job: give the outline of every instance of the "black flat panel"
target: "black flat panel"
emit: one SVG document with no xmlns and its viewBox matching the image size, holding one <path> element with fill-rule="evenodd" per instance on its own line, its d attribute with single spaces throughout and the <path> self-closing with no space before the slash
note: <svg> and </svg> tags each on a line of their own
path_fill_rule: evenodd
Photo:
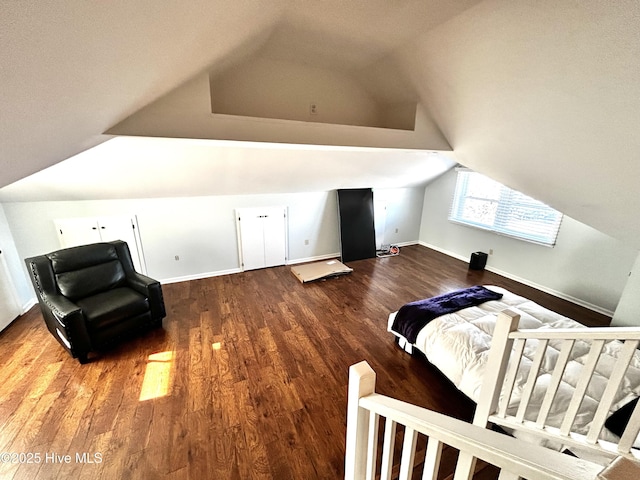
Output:
<svg viewBox="0 0 640 480">
<path fill-rule="evenodd" d="M 338 202 L 341 242 L 341 253 L 343 262 L 376 257 L 373 196 L 372 188 L 367 189 L 348 189 L 338 190 Z"/>
</svg>

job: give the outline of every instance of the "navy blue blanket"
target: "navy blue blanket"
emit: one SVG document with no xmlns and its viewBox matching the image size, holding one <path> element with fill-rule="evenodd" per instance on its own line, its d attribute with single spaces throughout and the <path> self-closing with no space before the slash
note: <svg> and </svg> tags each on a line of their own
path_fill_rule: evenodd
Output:
<svg viewBox="0 0 640 480">
<path fill-rule="evenodd" d="M 432 320 L 439 316 L 483 303 L 487 301 L 501 299 L 503 295 L 492 291 L 482 286 L 475 286 L 469 288 L 458 290 L 434 297 L 405 304 L 399 310 L 392 325 L 392 330 L 403 336 L 411 343 L 415 343 L 419 331 Z"/>
</svg>

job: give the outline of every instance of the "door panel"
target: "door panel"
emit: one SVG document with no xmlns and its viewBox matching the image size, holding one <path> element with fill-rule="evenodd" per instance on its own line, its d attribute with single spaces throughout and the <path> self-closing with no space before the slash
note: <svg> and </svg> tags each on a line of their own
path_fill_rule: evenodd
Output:
<svg viewBox="0 0 640 480">
<path fill-rule="evenodd" d="M 255 209 L 241 209 L 238 214 L 240 235 L 242 265 L 244 270 L 250 270 L 265 267 L 264 240 L 264 232 L 261 212 Z"/>
<path fill-rule="evenodd" d="M 58 219 L 54 221 L 61 248 L 66 248 L 100 242 L 106 242 L 116 240 L 123 240 L 128 244 L 135 270 L 146 275 L 141 243 L 134 227 L 135 223 L 135 217 L 87 217 L 82 218 Z"/>
<path fill-rule="evenodd" d="M 59 241 L 62 248 L 66 248 L 100 242 L 101 239 L 96 218 L 72 218 L 70 219 L 60 219 L 54 220 Z"/>
<path fill-rule="evenodd" d="M 263 219 L 264 237 L 265 267 L 282 265 L 286 263 L 286 244 L 285 213 L 284 209 L 275 208 L 265 211 Z"/>
<path fill-rule="evenodd" d="M 128 244 L 135 270 L 141 273 L 147 272 L 143 269 L 140 251 L 141 250 L 136 237 L 133 221 L 130 217 L 99 217 L 98 222 L 101 240 L 105 242 L 117 240 L 125 241 Z"/>
</svg>

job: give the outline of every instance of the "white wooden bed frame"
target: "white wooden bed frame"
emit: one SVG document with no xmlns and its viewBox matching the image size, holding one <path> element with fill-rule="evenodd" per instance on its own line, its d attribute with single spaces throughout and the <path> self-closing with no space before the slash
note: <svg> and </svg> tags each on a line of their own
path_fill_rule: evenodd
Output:
<svg viewBox="0 0 640 480">
<path fill-rule="evenodd" d="M 526 432 L 560 443 L 575 452 L 585 452 L 593 459 L 601 458 L 600 463 L 605 464 L 615 457 L 640 458 L 640 451 L 632 447 L 640 431 L 640 401 L 637 405 L 618 443 L 598 440 L 617 391 L 624 380 L 625 373 L 640 341 L 640 328 L 612 327 L 577 329 L 545 329 L 517 330 L 520 314 L 510 310 L 499 312 L 491 344 L 487 366 L 473 423 L 484 428 L 490 423 L 513 430 Z M 607 383 L 587 435 L 581 435 L 572 432 L 572 426 L 593 374 L 605 342 L 616 339 L 624 344 L 614 370 Z M 590 342 L 590 352 L 580 373 L 580 377 L 559 429 L 546 426 L 547 417 L 557 392 L 574 343 L 579 340 Z M 550 382 L 536 421 L 525 421 L 524 417 L 550 340 L 560 341 L 562 345 Z M 525 343 L 529 339 L 538 340 L 536 355 L 522 392 L 521 400 L 515 415 L 507 415 L 507 407 L 512 394 L 503 395 L 503 402 L 499 401 L 503 385 L 506 393 L 512 391 Z M 512 348 L 516 355 L 513 362 L 509 365 Z"/>
</svg>

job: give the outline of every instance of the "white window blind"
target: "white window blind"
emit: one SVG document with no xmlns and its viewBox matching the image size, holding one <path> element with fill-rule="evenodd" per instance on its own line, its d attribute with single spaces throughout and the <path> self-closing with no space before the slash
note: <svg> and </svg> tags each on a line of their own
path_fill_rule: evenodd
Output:
<svg viewBox="0 0 640 480">
<path fill-rule="evenodd" d="M 562 214 L 541 202 L 509 188 L 487 177 L 475 172 L 461 169 L 458 173 L 455 193 L 449 219 L 454 222 L 492 231 L 496 233 L 524 240 L 549 246 L 554 246 L 562 218 Z"/>
</svg>

